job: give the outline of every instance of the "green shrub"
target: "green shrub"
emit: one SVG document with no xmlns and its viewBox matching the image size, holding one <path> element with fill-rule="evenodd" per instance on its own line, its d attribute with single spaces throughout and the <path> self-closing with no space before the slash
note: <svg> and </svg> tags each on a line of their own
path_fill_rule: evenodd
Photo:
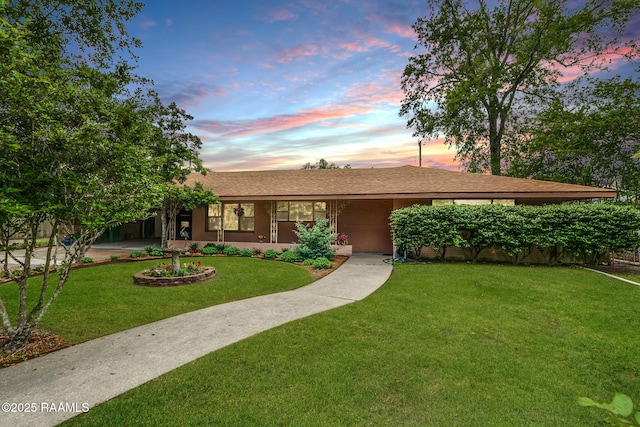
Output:
<svg viewBox="0 0 640 427">
<path fill-rule="evenodd" d="M 304 266 L 313 266 L 315 260 L 311 259 L 312 258 L 308 258 L 304 260 L 303 263 Z"/>
<path fill-rule="evenodd" d="M 217 253 L 222 254 L 224 253 L 224 249 L 229 246 L 223 243 L 220 244 L 216 243 L 208 243 L 202 248 L 213 248 L 217 249 Z"/>
<path fill-rule="evenodd" d="M 237 256 L 241 254 L 241 250 L 238 248 L 229 246 L 224 248 L 223 253 L 228 256 Z"/>
<path fill-rule="evenodd" d="M 203 253 L 201 254 L 210 255 L 219 254 L 220 252 L 216 246 L 214 245 L 210 246 L 204 246 L 201 252 Z"/>
<path fill-rule="evenodd" d="M 264 251 L 264 255 L 263 255 L 265 259 L 273 259 L 277 258 L 279 254 L 276 250 L 270 249 Z"/>
<path fill-rule="evenodd" d="M 301 255 L 297 252 L 292 250 L 287 250 L 289 251 L 284 251 L 279 257 L 280 261 L 291 262 L 299 262 L 303 259 Z"/>
<path fill-rule="evenodd" d="M 84 264 L 92 263 L 94 261 L 93 258 L 88 257 L 84 257 L 80 259 L 80 262 Z"/>
<path fill-rule="evenodd" d="M 115 261 L 119 260 L 120 256 L 115 254 L 114 254 L 110 256 L 110 260 Z"/>
<path fill-rule="evenodd" d="M 138 250 L 134 250 L 130 252 L 129 257 L 132 258 L 136 258 L 143 257 L 147 255 L 147 252 Z"/>
<path fill-rule="evenodd" d="M 318 257 L 320 258 L 315 259 L 312 264 L 315 269 L 329 269 L 333 267 L 333 263 L 328 259 L 324 257 Z"/>
<path fill-rule="evenodd" d="M 240 256 L 245 257 L 251 257 L 255 254 L 254 253 L 252 249 L 241 249 L 239 253 Z"/>
<path fill-rule="evenodd" d="M 514 263 L 522 261 L 536 247 L 546 256 L 550 264 L 562 258 L 562 250 L 580 258 L 585 265 L 596 265 L 608 251 L 635 250 L 640 244 L 640 211 L 630 207 L 605 204 L 572 204 L 568 205 L 533 206 L 504 206 L 498 205 L 476 206 L 430 206 L 416 205 L 394 211 L 391 215 L 391 227 L 395 245 L 399 248 L 413 251 L 418 257 L 422 247 L 431 247 L 441 252 L 442 258 L 447 247 L 454 246 L 468 249 L 470 261 L 476 261 L 481 251 L 488 248 L 497 248 L 509 255 Z"/>
<path fill-rule="evenodd" d="M 152 246 L 149 246 L 145 247 L 145 252 L 150 256 L 164 256 L 164 253 L 160 248 Z"/>
<path fill-rule="evenodd" d="M 309 258 L 315 259 L 320 257 L 331 258 L 335 250 L 330 245 L 335 241 L 337 234 L 329 224 L 328 219 L 324 218 L 317 220 L 313 226 L 309 227 L 300 222 L 296 222 L 296 229 L 294 232 L 299 239 L 299 243 L 295 249 L 304 259 Z"/>
</svg>

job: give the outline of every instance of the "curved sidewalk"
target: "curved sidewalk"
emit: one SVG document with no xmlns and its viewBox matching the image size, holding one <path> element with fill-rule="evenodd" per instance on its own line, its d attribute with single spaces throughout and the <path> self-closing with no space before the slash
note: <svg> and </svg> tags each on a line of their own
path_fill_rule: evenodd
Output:
<svg viewBox="0 0 640 427">
<path fill-rule="evenodd" d="M 291 291 L 261 296 L 214 306 L 166 319 L 87 342 L 7 368 L 0 369 L 0 403 L 30 404 L 29 409 L 36 410 L 29 413 L 6 412 L 4 404 L 0 416 L 0 426 L 53 426 L 101 403 L 209 353 L 243 339 L 285 323 L 360 300 L 371 294 L 383 284 L 391 274 L 392 266 L 384 261 L 383 256 L 356 254 L 334 272 L 304 287 Z"/>
</svg>

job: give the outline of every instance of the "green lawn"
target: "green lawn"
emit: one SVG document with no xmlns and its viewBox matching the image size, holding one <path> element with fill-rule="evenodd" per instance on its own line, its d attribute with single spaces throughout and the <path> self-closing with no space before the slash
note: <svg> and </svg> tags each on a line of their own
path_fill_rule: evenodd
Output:
<svg viewBox="0 0 640 427">
<path fill-rule="evenodd" d="M 72 272 L 68 283 L 41 323 L 42 328 L 60 335 L 70 343 L 74 344 L 165 318 L 206 307 L 235 300 L 297 288 L 311 282 L 312 277 L 308 270 L 292 264 L 251 258 L 227 257 L 199 257 L 192 260 L 216 267 L 216 277 L 211 280 L 187 286 L 160 288 L 133 285 L 132 274 L 155 266 L 160 260 L 120 263 L 77 269 Z M 0 295 L 11 313 L 17 313 L 17 285 L 9 283 L 0 286 Z M 35 299 L 40 286 L 33 286 L 30 295 Z M 41 283 L 41 278 L 33 278 L 34 282 Z M 192 258 L 184 258 L 181 262 L 189 262 Z M 170 259 L 165 259 L 164 263 L 170 263 Z"/>
<path fill-rule="evenodd" d="M 577 406 L 578 395 L 609 402 L 615 392 L 624 392 L 640 403 L 640 288 L 582 269 L 459 264 L 397 265 L 389 282 L 366 300 L 278 327 L 208 355 L 95 408 L 65 424 L 98 426 L 151 425 L 191 426 L 196 425 L 299 425 L 346 426 L 352 425 L 441 426 L 602 426 L 602 415 L 594 409 Z"/>
</svg>

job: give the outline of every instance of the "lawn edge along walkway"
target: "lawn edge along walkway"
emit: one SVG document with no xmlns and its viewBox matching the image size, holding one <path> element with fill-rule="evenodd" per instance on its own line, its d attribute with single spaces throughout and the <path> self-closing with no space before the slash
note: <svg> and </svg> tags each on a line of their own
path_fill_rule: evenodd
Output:
<svg viewBox="0 0 640 427">
<path fill-rule="evenodd" d="M 636 286 L 640 286 L 640 283 L 631 280 L 618 276 L 611 274 L 595 269 L 587 268 L 586 268 L 584 269 L 594 272 L 622 281 Z"/>
<path fill-rule="evenodd" d="M 0 415 L 0 425 L 23 426 L 54 426 L 82 412 L 194 360 L 228 345 L 285 323 L 361 300 L 375 291 L 388 279 L 392 271 L 392 265 L 385 262 L 383 256 L 355 254 L 334 272 L 306 286 L 295 290 L 245 299 L 202 309 L 134 328 L 73 346 L 63 350 L 0 370 L 0 401 L 3 405 Z"/>
</svg>

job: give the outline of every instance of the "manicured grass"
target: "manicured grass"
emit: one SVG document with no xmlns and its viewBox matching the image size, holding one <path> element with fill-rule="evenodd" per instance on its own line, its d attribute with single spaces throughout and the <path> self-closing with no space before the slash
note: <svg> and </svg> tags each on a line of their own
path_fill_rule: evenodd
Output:
<svg viewBox="0 0 640 427">
<path fill-rule="evenodd" d="M 614 273 L 613 275 L 624 278 L 626 279 L 640 284 L 640 276 L 639 274 L 627 273 Z"/>
<path fill-rule="evenodd" d="M 362 425 L 477 426 L 602 426 L 602 416 L 596 410 L 579 407 L 576 402 L 578 395 L 609 402 L 615 392 L 623 392 L 640 401 L 640 288 L 581 269 L 455 264 L 397 265 L 391 278 L 381 289 L 363 301 L 293 322 L 263 333 L 220 350 L 120 396 L 70 421 L 67 425 L 113 426 L 136 425 L 311 425 L 334 426 Z"/>
<path fill-rule="evenodd" d="M 132 274 L 157 265 L 159 260 L 110 264 L 73 270 L 68 282 L 60 295 L 44 318 L 40 327 L 62 336 L 70 343 L 74 344 L 165 318 L 202 308 L 239 299 L 297 288 L 311 282 L 312 277 L 308 270 L 295 265 L 252 258 L 216 257 L 201 257 L 192 259 L 216 268 L 216 276 L 211 280 L 187 286 L 160 288 L 133 285 Z M 16 313 L 17 301 L 17 285 L 11 283 L 0 285 L 0 294 L 11 313 Z M 29 290 L 34 299 L 40 287 L 35 286 Z M 189 262 L 192 258 L 184 258 L 181 262 Z M 41 283 L 41 277 L 32 281 Z M 170 259 L 164 259 L 164 263 L 170 263 Z"/>
</svg>

